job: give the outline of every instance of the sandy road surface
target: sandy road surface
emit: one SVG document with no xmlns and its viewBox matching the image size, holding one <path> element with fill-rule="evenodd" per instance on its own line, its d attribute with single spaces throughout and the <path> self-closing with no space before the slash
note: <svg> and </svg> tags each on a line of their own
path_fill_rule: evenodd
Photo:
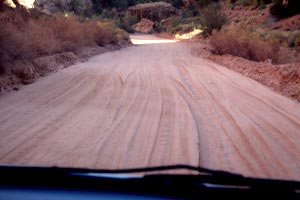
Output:
<svg viewBox="0 0 300 200">
<path fill-rule="evenodd" d="M 159 43 L 136 46 L 94 57 L 85 63 L 78 64 L 51 75 L 23 88 L 19 91 L 0 97 L 0 163 L 18 165 L 50 165 L 97 168 L 128 168 L 181 163 L 236 172 L 249 176 L 295 179 L 300 180 L 300 104 L 281 96 L 252 80 L 218 65 L 192 56 L 188 47 L 180 43 L 167 43 L 152 36 L 134 36 L 135 43 Z"/>
</svg>

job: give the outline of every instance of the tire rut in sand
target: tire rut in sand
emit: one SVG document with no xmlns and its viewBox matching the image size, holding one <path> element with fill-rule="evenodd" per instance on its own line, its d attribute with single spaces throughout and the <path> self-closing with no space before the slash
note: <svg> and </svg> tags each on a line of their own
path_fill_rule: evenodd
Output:
<svg viewBox="0 0 300 200">
<path fill-rule="evenodd" d="M 255 81 L 206 60 L 193 57 L 186 43 L 174 43 L 141 45 L 93 57 L 86 62 L 70 67 L 27 86 L 16 92 L 0 97 L 0 163 L 12 165 L 34 165 L 70 167 L 105 168 L 111 169 L 141 167 L 160 165 L 185 164 L 240 173 L 246 176 L 255 176 L 267 178 L 295 179 L 300 181 L 300 138 L 300 105 L 271 91 Z M 158 40 L 154 36 L 132 36 L 141 40 Z"/>
</svg>

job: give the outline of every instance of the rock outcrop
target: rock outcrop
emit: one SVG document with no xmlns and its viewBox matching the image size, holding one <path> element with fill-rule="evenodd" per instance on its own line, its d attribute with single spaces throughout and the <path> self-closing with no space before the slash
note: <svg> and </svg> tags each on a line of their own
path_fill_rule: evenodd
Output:
<svg viewBox="0 0 300 200">
<path fill-rule="evenodd" d="M 141 21 L 134 25 L 132 27 L 134 31 L 142 33 L 149 33 L 153 31 L 154 22 L 148 19 L 143 18 Z"/>
<path fill-rule="evenodd" d="M 16 7 L 16 6 L 14 2 L 16 2 L 16 4 L 22 5 L 23 6 L 27 8 L 33 8 L 34 6 L 34 4 L 35 0 L 14 0 L 16 1 L 10 0 L 4 0 L 4 3 L 9 6 L 12 7 Z"/>
<path fill-rule="evenodd" d="M 174 15 L 178 14 L 178 13 L 177 9 L 172 6 L 171 4 L 164 2 L 155 2 L 151 3 L 137 4 L 136 6 L 130 7 L 128 8 L 128 12 L 132 15 L 136 15 L 140 20 L 144 18 L 154 21 L 159 21 L 163 18 L 166 18 L 172 16 L 170 15 Z"/>
</svg>

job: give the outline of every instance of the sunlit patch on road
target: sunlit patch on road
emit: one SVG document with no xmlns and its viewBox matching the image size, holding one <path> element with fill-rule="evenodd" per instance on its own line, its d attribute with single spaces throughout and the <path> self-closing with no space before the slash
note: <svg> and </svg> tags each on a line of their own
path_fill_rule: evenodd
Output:
<svg viewBox="0 0 300 200">
<path fill-rule="evenodd" d="M 131 38 L 131 42 L 135 45 L 139 45 L 152 44 L 156 44 L 171 43 L 176 43 L 176 40 L 160 39 L 151 39 L 147 40 L 143 39 L 135 39 Z"/>
<path fill-rule="evenodd" d="M 200 30 L 201 29 L 194 29 L 194 30 L 188 33 L 182 34 L 176 34 L 175 37 L 177 39 L 190 39 L 194 37 L 204 31 Z"/>
</svg>

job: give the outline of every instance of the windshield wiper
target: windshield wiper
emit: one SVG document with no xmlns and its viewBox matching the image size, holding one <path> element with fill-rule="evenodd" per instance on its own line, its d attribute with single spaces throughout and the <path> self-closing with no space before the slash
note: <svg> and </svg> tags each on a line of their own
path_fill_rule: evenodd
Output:
<svg viewBox="0 0 300 200">
<path fill-rule="evenodd" d="M 296 196 L 299 197 L 300 193 L 300 182 L 292 181 L 265 179 L 244 177 L 240 175 L 222 171 L 217 171 L 204 168 L 200 168 L 186 165 L 173 165 L 171 166 L 163 166 L 142 168 L 130 169 L 119 169 L 115 170 L 107 169 L 86 169 L 70 168 L 48 167 L 20 167 L 4 166 L 0 167 L 0 186 L 10 185 L 54 187 L 106 190 L 156 193 L 184 197 L 192 195 L 199 195 L 199 193 L 210 193 L 219 192 L 219 194 L 226 193 L 240 193 L 255 194 L 262 193 L 277 197 L 280 194 Z M 183 174 L 178 173 L 183 170 L 192 172 Z M 170 173 L 174 170 L 175 173 Z"/>
</svg>

